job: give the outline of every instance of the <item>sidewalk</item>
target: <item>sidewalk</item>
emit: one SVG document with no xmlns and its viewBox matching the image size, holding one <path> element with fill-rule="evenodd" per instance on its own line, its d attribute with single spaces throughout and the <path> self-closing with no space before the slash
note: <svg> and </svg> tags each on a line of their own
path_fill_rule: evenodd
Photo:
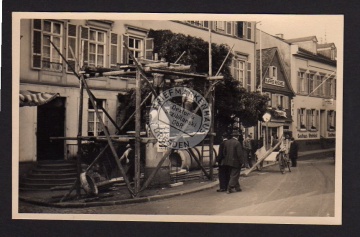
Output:
<svg viewBox="0 0 360 237">
<path fill-rule="evenodd" d="M 179 196 L 217 187 L 219 183 L 218 180 L 212 181 L 203 180 L 198 179 L 184 182 L 178 186 L 162 188 L 149 188 L 140 193 L 138 198 L 132 198 L 127 188 L 124 183 L 116 183 L 109 189 L 100 193 L 98 196 L 76 199 L 75 196 L 76 192 L 74 190 L 69 199 L 62 202 L 59 202 L 62 197 L 68 192 L 68 190 L 54 191 L 49 190 L 47 191 L 19 191 L 19 200 L 35 204 L 46 206 L 64 208 L 79 208 L 99 206 L 107 206 L 124 204 L 148 202 L 158 200 Z M 299 152 L 299 159 L 316 158 L 321 158 L 331 156 L 335 150 L 334 148 L 330 149 L 318 150 Z M 271 162 L 267 164 L 262 168 L 276 164 L 275 162 Z M 240 172 L 243 173 L 245 169 Z"/>
</svg>

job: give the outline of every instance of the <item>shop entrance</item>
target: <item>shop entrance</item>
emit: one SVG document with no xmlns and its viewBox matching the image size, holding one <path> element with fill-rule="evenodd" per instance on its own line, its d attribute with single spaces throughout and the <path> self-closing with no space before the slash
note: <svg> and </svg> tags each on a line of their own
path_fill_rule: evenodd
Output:
<svg viewBox="0 0 360 237">
<path fill-rule="evenodd" d="M 50 141 L 50 137 L 64 137 L 65 115 L 65 98 L 59 97 L 44 105 L 38 106 L 37 119 L 37 160 L 60 160 L 64 159 L 65 144 L 63 140 L 56 140 Z"/>
</svg>

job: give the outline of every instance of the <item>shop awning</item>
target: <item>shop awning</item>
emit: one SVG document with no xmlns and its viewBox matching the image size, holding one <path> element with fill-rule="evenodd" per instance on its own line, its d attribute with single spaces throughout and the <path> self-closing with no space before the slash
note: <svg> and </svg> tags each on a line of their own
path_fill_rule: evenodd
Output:
<svg viewBox="0 0 360 237">
<path fill-rule="evenodd" d="M 37 106 L 42 105 L 49 102 L 60 95 L 61 94 L 55 93 L 39 92 L 24 90 L 20 90 L 19 99 L 19 101 L 20 107 L 27 106 Z"/>
</svg>

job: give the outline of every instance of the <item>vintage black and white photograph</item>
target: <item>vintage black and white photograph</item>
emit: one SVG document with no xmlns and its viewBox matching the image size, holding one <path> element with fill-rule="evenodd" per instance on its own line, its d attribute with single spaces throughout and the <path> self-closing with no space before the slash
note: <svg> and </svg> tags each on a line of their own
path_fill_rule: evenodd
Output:
<svg viewBox="0 0 360 237">
<path fill-rule="evenodd" d="M 195 14 L 87 13 L 61 13 L 13 12 L 13 69 L 13 105 L 12 211 L 14 219 L 85 220 L 241 223 L 304 224 L 340 225 L 342 214 L 342 155 L 343 45 L 343 15 L 273 15 Z"/>
</svg>

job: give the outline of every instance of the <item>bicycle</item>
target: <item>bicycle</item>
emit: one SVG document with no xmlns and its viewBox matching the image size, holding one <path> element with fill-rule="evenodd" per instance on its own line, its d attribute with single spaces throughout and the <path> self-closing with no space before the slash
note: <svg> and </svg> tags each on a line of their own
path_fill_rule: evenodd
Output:
<svg viewBox="0 0 360 237">
<path fill-rule="evenodd" d="M 283 150 L 280 150 L 278 155 L 277 158 L 277 159 L 279 163 L 279 167 L 282 174 L 286 173 L 285 172 L 285 168 L 288 167 L 289 172 L 291 172 L 290 163 L 290 162 L 287 156 Z"/>
</svg>

